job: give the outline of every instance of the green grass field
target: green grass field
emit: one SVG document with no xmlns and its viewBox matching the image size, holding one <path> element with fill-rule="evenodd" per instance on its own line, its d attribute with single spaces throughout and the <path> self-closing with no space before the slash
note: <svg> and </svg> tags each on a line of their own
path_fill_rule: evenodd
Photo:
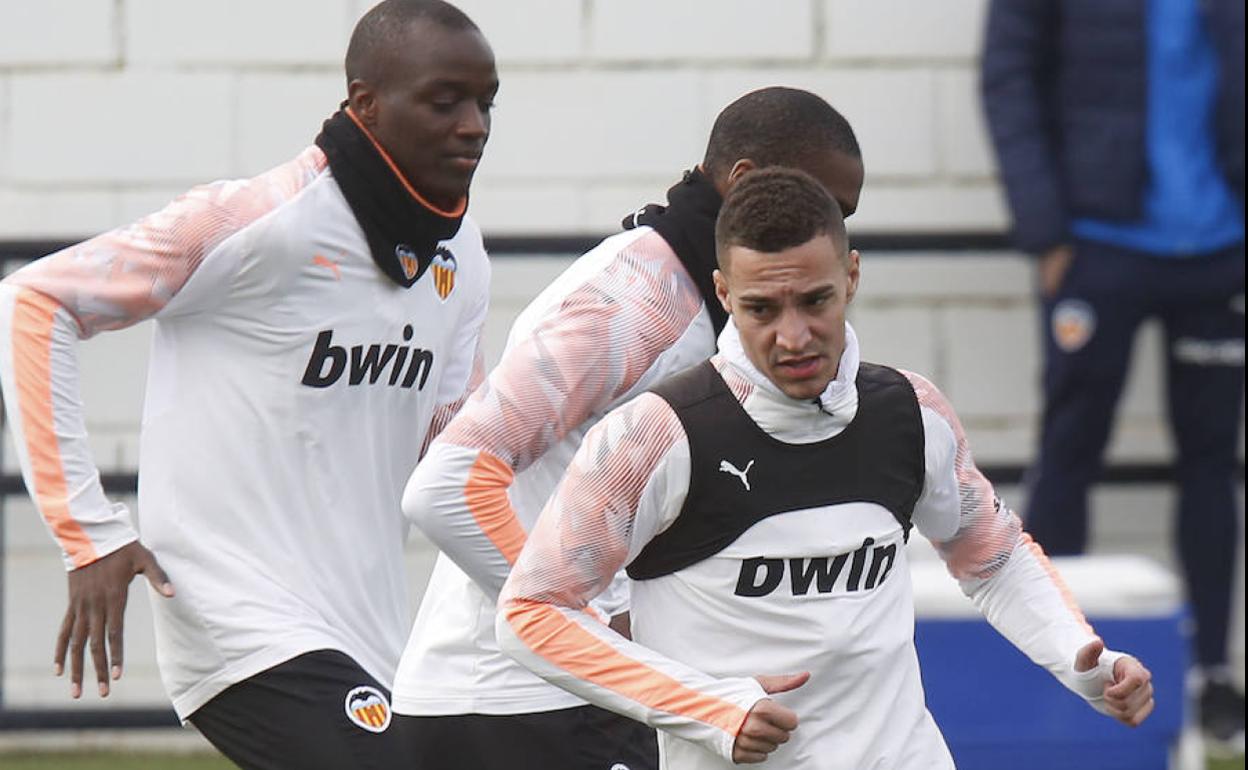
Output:
<svg viewBox="0 0 1248 770">
<path fill-rule="evenodd" d="M 113 754 L 0 754 L 0 767 L 4 770 L 233 770 L 235 766 L 220 757 L 199 755 Z M 1210 760 L 1206 770 L 1245 770 L 1244 758 L 1223 761 Z"/>
</svg>

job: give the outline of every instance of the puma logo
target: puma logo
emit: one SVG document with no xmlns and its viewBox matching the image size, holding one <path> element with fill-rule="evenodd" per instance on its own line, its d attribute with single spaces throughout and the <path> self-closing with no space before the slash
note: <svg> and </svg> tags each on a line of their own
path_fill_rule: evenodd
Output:
<svg viewBox="0 0 1248 770">
<path fill-rule="evenodd" d="M 719 471 L 728 473 L 739 478 L 743 484 L 746 491 L 751 490 L 747 475 L 755 461 L 751 459 L 744 470 L 740 470 L 727 460 L 721 460 L 719 467 Z"/>
<path fill-rule="evenodd" d="M 327 268 L 333 275 L 335 280 L 341 280 L 341 271 L 339 265 L 331 260 L 319 254 L 314 256 L 312 263 L 317 266 Z"/>
</svg>

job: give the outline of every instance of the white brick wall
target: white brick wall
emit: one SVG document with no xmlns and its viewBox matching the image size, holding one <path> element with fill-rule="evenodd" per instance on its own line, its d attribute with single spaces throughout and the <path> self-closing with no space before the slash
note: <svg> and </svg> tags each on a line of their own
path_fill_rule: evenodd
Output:
<svg viewBox="0 0 1248 770">
<path fill-rule="evenodd" d="M 868 172 L 864 208 L 855 225 L 875 230 L 1002 229 L 1005 221 L 992 178 L 992 165 L 978 114 L 974 66 L 986 0 L 916 3 L 899 0 L 787 0 L 761 8 L 755 0 L 525 0 L 464 0 L 463 6 L 490 38 L 498 56 L 502 83 L 494 131 L 474 194 L 474 213 L 488 231 L 514 233 L 595 232 L 614 227 L 620 204 L 651 200 L 700 156 L 717 110 L 748 89 L 771 84 L 795 85 L 819 92 L 853 121 L 863 145 Z M 0 3 L 0 199 L 32 212 L 0 211 L 0 237 L 83 235 L 133 215 L 133 195 L 167 197 L 198 181 L 259 172 L 291 156 L 306 144 L 344 95 L 341 62 L 352 26 L 371 0 L 225 0 L 213 4 L 193 0 L 17 0 Z M 66 185 L 80 198 L 54 215 L 42 214 Z M 930 195 L 940 198 L 939 206 L 909 205 Z"/>
<path fill-rule="evenodd" d="M 13 184 L 31 183 L 42 186 L 91 184 L 101 187 L 179 181 L 190 184 L 227 174 L 230 164 L 231 77 L 223 74 L 191 74 L 128 72 L 118 74 L 101 72 L 14 75 L 11 79 L 7 170 Z"/>
<path fill-rule="evenodd" d="M 701 0 L 697 2 L 673 2 L 669 0 L 631 0 L 627 2 L 594 2 L 590 28 L 591 56 L 606 61 L 649 63 L 657 61 L 688 62 L 711 61 L 782 61 L 809 60 L 814 56 L 817 31 L 810 0 L 767 3 L 765 7 L 754 0 Z"/>
<path fill-rule="evenodd" d="M 258 2 L 251 0 L 123 0 L 126 62 L 145 67 L 166 67 L 179 64 L 208 64 L 235 67 L 242 65 L 324 65 L 341 62 L 354 21 L 347 0 L 265 0 Z"/>
<path fill-rule="evenodd" d="M 111 228 L 120 221 L 117 211 L 117 195 L 107 190 L 91 190 L 51 189 L 28 186 L 17 188 L 0 185 L 0 238 L 7 239 L 38 238 L 53 238 L 65 235 L 66 220 L 73 221 L 80 229 L 75 232 L 93 233 Z"/>
<path fill-rule="evenodd" d="M 456 4 L 469 15 L 489 39 L 499 62 L 505 65 L 533 65 L 573 64 L 583 56 L 585 49 L 584 3 L 580 0 L 526 0 L 522 2 L 500 2 L 496 0 L 469 0 Z"/>
<path fill-rule="evenodd" d="M 0 67 L 48 66 L 52 67 L 83 66 L 107 67 L 116 65 L 120 54 L 115 20 L 117 4 L 112 0 L 42 0 L 35 2 L 9 0 L 0 4 Z"/>
<path fill-rule="evenodd" d="M 499 97 L 494 127 L 477 187 L 487 187 L 490 179 L 561 180 L 578 184 L 652 176 L 674 176 L 699 160 L 706 141 L 699 123 L 700 76 L 693 72 L 618 71 L 588 72 L 523 73 L 505 78 Z"/>
<path fill-rule="evenodd" d="M 230 173 L 246 176 L 260 173 L 296 153 L 313 142 L 323 121 L 335 111 L 345 92 L 345 77 L 338 73 L 277 73 L 260 72 L 240 75 L 236 82 L 236 113 L 232 125 L 233 137 L 245 137 L 245 141 L 233 142 L 234 160 Z"/>
<path fill-rule="evenodd" d="M 983 181 L 995 173 L 995 162 L 988 138 L 979 96 L 978 77 L 966 68 L 940 72 L 936 75 L 937 135 L 939 140 L 937 151 L 942 171 L 953 177 Z"/>
<path fill-rule="evenodd" d="M 969 61 L 977 55 L 982 34 L 982 20 L 988 0 L 942 0 L 938 2 L 914 2 L 910 0 L 823 0 L 826 9 L 824 22 L 827 29 L 827 54 L 832 59 L 858 59 L 888 62 L 903 60 L 940 60 Z"/>
<path fill-rule="evenodd" d="M 701 133 L 702 146 L 718 111 L 744 93 L 768 85 L 783 85 L 807 89 L 824 97 L 851 122 L 861 146 L 867 175 L 866 190 L 881 182 L 934 180 L 937 168 L 935 122 L 935 79 L 932 71 L 917 67 L 868 69 L 859 71 L 820 67 L 816 68 L 774 70 L 746 69 L 718 70 L 708 75 L 705 128 Z M 900 222 L 908 221 L 909 213 L 895 212 L 893 216 Z"/>
<path fill-rule="evenodd" d="M 8 153 L 8 137 L 10 120 L 9 111 L 10 99 L 9 95 L 10 87 L 10 78 L 0 73 L 0 180 L 7 179 L 9 174 L 7 169 Z M 4 183 L 0 182 L 0 190 Z"/>
</svg>

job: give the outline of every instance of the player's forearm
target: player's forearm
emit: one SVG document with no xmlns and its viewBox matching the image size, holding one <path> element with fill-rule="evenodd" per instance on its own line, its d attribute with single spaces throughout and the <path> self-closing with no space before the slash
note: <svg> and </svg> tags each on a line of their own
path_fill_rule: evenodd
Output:
<svg viewBox="0 0 1248 770">
<path fill-rule="evenodd" d="M 1095 632 L 1087 622 L 1060 576 L 1025 532 L 1019 538 L 1007 562 L 987 580 L 960 580 L 962 588 L 993 626 L 1030 659 L 1048 670 L 1068 687 L 1076 691 L 1073 667 L 1077 651 L 1095 638 Z"/>
<path fill-rule="evenodd" d="M 79 393 L 77 347 L 79 330 L 73 317 L 52 298 L 30 289 L 6 283 L 0 285 L 0 373 L 7 417 L 27 487 L 49 530 L 62 549 L 67 570 L 85 566 L 138 538 L 124 506 L 111 504 L 105 496 L 90 452 Z"/>
<path fill-rule="evenodd" d="M 754 678 L 718 679 L 678 663 L 617 634 L 582 610 L 504 596 L 495 628 L 501 649 L 544 679 L 592 703 L 696 743 L 729 760 L 734 741 L 751 707 L 767 695 Z"/>
<path fill-rule="evenodd" d="M 404 513 L 433 543 L 459 566 L 492 599 L 496 599 L 525 540 L 525 532 L 510 504 L 508 489 L 515 476 L 508 467 L 489 453 L 443 442 L 435 442 L 408 481 L 402 503 Z"/>
</svg>

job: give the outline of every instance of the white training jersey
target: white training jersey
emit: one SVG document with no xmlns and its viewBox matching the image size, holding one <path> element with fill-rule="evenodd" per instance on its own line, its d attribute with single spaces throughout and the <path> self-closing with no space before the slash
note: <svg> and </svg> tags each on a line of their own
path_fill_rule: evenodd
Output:
<svg viewBox="0 0 1248 770">
<path fill-rule="evenodd" d="M 410 621 L 403 548 L 408 526 L 400 511 L 401 489 L 429 438 L 449 419 L 480 372 L 477 344 L 488 301 L 489 267 L 478 228 L 466 218 L 456 237 L 441 244 L 455 256 L 454 274 L 432 269 L 410 288 L 398 287 L 376 267 L 360 227 L 318 148 L 312 146 L 290 162 L 256 178 L 198 186 L 156 214 L 34 262 L 0 283 L 0 377 L 26 483 L 71 569 L 91 563 L 139 537 L 126 509 L 107 501 L 90 455 L 78 391 L 78 340 L 154 317 L 139 466 L 140 537 L 169 575 L 177 596 L 152 595 L 159 667 L 172 702 L 183 719 L 225 688 L 295 656 L 318 649 L 341 650 L 388 686 Z"/>
<path fill-rule="evenodd" d="M 408 483 L 403 507 L 441 551 L 399 667 L 393 694 L 394 711 L 406 715 L 493 714 L 532 713 L 583 705 L 582 700 L 540 679 L 499 651 L 494 631 L 497 596 L 532 524 L 556 486 L 588 430 L 612 408 L 636 396 L 669 375 L 707 358 L 714 350 L 714 331 L 696 286 L 667 242 L 647 226 L 610 237 L 579 259 L 537 297 L 516 320 L 500 363 L 437 440 Z M 626 600 L 622 579 L 612 596 L 599 599 L 600 614 L 613 614 Z"/>
<path fill-rule="evenodd" d="M 502 647 L 545 678 L 588 700 L 659 728 L 662 767 L 683 770 L 727 770 L 734 741 L 749 711 L 765 694 L 754 675 L 812 672 L 807 685 L 773 697 L 799 714 L 799 728 L 762 766 L 796 770 L 929 770 L 954 767 L 942 736 L 926 708 L 914 642 L 914 611 L 902 527 L 890 512 L 876 503 L 854 502 L 775 514 L 756 523 L 721 551 L 680 571 L 632 584 L 632 641 L 625 640 L 585 610 L 588 602 L 655 537 L 673 525 L 685 503 L 691 476 L 690 445 L 678 416 L 662 397 L 648 392 L 609 415 L 588 434 L 557 492 L 533 530 L 502 594 L 497 632 Z M 917 394 L 924 431 L 924 481 L 912 521 L 933 542 L 964 590 L 999 631 L 1078 693 L 1097 692 L 1072 671 L 1077 651 L 1095 636 L 1048 562 L 975 467 L 956 415 L 935 386 L 917 375 L 904 373 Z M 818 403 L 789 400 L 749 363 L 731 323 L 723 332 L 714 365 L 749 417 L 769 436 L 791 445 L 822 441 L 840 433 L 857 415 L 858 346 L 851 328 L 837 377 Z M 768 583 L 774 590 L 741 592 L 742 568 L 762 554 L 781 569 L 803 570 Z M 749 462 L 736 458 L 707 483 L 721 482 L 748 495 Z M 819 574 L 801 565 L 837 563 L 845 568 Z M 1111 655 L 1091 675 L 1103 678 Z"/>
</svg>

